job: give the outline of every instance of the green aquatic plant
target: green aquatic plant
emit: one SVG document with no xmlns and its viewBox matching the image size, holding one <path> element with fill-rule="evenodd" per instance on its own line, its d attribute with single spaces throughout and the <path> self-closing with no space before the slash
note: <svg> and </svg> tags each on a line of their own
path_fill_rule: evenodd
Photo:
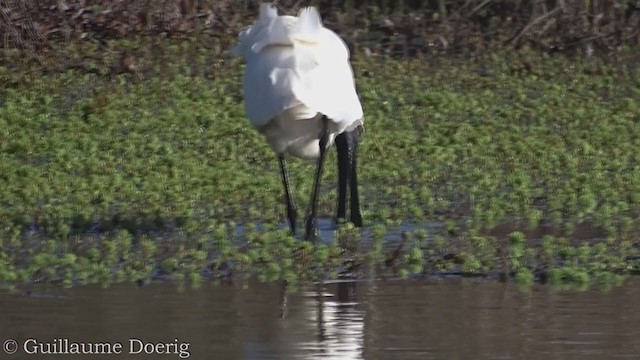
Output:
<svg viewBox="0 0 640 360">
<path fill-rule="evenodd" d="M 521 287 L 527 288 L 528 287 L 533 283 L 535 279 L 533 274 L 528 270 L 523 268 L 519 269 L 518 269 L 516 273 L 514 278 L 516 283 L 517 284 Z"/>
<path fill-rule="evenodd" d="M 103 77 L 110 72 L 97 63 L 98 74 L 72 70 L 56 73 L 15 72 L 0 68 L 0 79 L 8 79 L 0 94 L 0 284 L 8 287 L 27 283 L 74 284 L 171 280 L 193 285 L 234 276 L 293 281 L 341 276 L 364 276 L 366 266 L 401 276 L 461 273 L 489 276 L 504 273 L 518 284 L 542 279 L 554 283 L 616 283 L 619 275 L 639 272 L 636 232 L 640 210 L 640 181 L 637 115 L 640 74 L 623 56 L 611 64 L 610 60 L 545 56 L 531 51 L 497 53 L 465 60 L 427 62 L 421 57 L 406 60 L 362 56 L 356 50 L 352 63 L 367 123 L 360 150 L 359 179 L 362 187 L 364 232 L 344 224 L 323 244 L 313 245 L 294 238 L 283 227 L 282 191 L 276 159 L 259 134 L 247 124 L 240 99 L 241 63 L 234 59 L 210 60 L 210 52 L 165 38 L 164 53 L 156 56 L 152 45 L 131 40 L 110 42 L 111 50 L 134 49 L 147 58 L 143 76 L 125 74 Z M 295 198 L 306 199 L 313 185 L 311 168 L 303 161 L 292 161 L 289 167 Z M 335 206 L 335 185 L 326 182 L 318 200 L 318 216 L 328 220 Z M 407 242 L 400 247 L 396 235 L 409 228 Z M 327 166 L 324 177 L 336 178 L 337 167 Z M 97 52 L 96 46 L 82 45 L 76 51 Z M 326 163 L 334 163 L 336 154 L 330 151 Z M 185 58 L 187 49 L 195 58 Z"/>
<path fill-rule="evenodd" d="M 482 272 L 483 268 L 481 261 L 475 256 L 471 254 L 464 254 L 466 255 L 462 256 L 463 260 L 462 269 L 463 272 L 472 274 L 473 273 L 478 273 Z"/>
</svg>

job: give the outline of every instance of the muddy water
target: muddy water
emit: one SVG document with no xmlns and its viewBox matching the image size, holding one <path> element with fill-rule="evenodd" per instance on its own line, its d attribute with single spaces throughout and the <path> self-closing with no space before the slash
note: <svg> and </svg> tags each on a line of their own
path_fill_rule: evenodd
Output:
<svg viewBox="0 0 640 360">
<path fill-rule="evenodd" d="M 640 279 L 632 280 L 622 287 L 605 292 L 598 290 L 579 292 L 554 290 L 546 286 L 537 286 L 525 294 L 513 286 L 500 283 L 458 279 L 433 282 L 413 281 L 332 283 L 283 292 L 280 285 L 250 284 L 248 289 L 238 286 L 205 286 L 197 290 L 177 291 L 175 285 L 149 285 L 141 288 L 130 285 L 120 285 L 105 289 L 97 287 L 79 287 L 68 290 L 34 291 L 27 294 L 0 294 L 0 343 L 15 338 L 18 349 L 11 357 L 0 351 L 0 359 L 64 359 L 109 358 L 180 359 L 180 349 L 184 359 L 282 359 L 303 358 L 358 359 L 595 359 L 640 358 Z M 120 355 L 103 356 L 69 355 L 47 356 L 24 353 L 36 351 L 71 351 L 74 341 L 77 345 L 110 344 L 112 353 L 116 344 L 121 344 Z M 128 351 L 141 354 L 127 355 Z M 152 355 L 140 355 L 146 351 Z"/>
</svg>

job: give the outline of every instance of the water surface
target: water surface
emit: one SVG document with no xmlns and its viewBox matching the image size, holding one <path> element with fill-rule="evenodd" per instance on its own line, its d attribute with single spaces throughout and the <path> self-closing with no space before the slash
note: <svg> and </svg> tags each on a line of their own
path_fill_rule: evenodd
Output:
<svg viewBox="0 0 640 360">
<path fill-rule="evenodd" d="M 596 289 L 580 292 L 555 290 L 547 286 L 537 285 L 528 292 L 519 291 L 514 285 L 466 279 L 448 279 L 433 281 L 336 282 L 286 291 L 278 284 L 221 285 L 178 291 L 175 285 L 154 284 L 143 287 L 126 284 L 103 288 L 92 286 L 53 290 L 35 290 L 25 294 L 0 294 L 0 341 L 16 339 L 19 352 L 1 359 L 85 359 L 83 355 L 38 356 L 25 354 L 23 347 L 25 340 L 32 338 L 42 343 L 53 343 L 61 339 L 79 343 L 122 343 L 123 355 L 95 356 L 89 358 L 133 358 L 180 359 L 179 345 L 189 343 L 181 356 L 193 359 L 313 359 L 317 358 L 372 359 L 597 359 L 638 358 L 640 354 L 640 280 L 634 279 L 623 286 L 606 292 Z M 126 355 L 131 339 L 137 347 L 141 343 L 163 344 L 165 355 Z"/>
</svg>

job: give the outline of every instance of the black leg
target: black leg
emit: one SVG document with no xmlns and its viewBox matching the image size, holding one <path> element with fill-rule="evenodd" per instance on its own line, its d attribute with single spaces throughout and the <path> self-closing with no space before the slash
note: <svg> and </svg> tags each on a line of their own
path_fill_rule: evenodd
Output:
<svg viewBox="0 0 640 360">
<path fill-rule="evenodd" d="M 346 207 L 347 185 L 350 189 L 350 205 L 351 215 L 350 220 L 356 227 L 362 227 L 362 219 L 360 211 L 357 184 L 357 153 L 360 130 L 355 129 L 341 134 L 336 137 L 336 145 L 338 153 L 338 196 L 337 219 L 342 219 L 346 218 Z"/>
<path fill-rule="evenodd" d="M 363 223 L 360 208 L 358 191 L 357 172 L 357 162 L 358 146 L 360 134 L 361 129 L 357 128 L 350 132 L 350 136 L 352 140 L 351 145 L 352 143 L 352 153 L 350 185 L 350 202 L 351 222 L 357 227 L 362 227 Z"/>
<path fill-rule="evenodd" d="M 328 125 L 326 116 L 322 116 L 322 130 L 319 141 L 320 153 L 317 165 L 317 170 L 315 176 L 314 184 L 311 197 L 309 214 L 306 223 L 306 234 L 305 236 L 306 240 L 315 241 L 317 238 L 317 233 L 316 212 L 319 189 L 319 187 L 326 150 L 326 146 L 328 141 Z"/>
<path fill-rule="evenodd" d="M 288 170 L 287 163 L 285 158 L 283 154 L 279 154 L 279 159 L 282 175 L 285 193 L 285 198 L 287 205 L 287 215 L 292 233 L 295 237 L 296 230 L 296 226 L 297 210 L 292 196 Z"/>
<path fill-rule="evenodd" d="M 336 145 L 338 162 L 338 199 L 336 220 L 345 219 L 346 217 L 346 203 L 347 189 L 351 175 L 351 153 L 349 144 L 350 142 L 348 133 L 342 133 L 337 136 L 335 141 Z"/>
</svg>

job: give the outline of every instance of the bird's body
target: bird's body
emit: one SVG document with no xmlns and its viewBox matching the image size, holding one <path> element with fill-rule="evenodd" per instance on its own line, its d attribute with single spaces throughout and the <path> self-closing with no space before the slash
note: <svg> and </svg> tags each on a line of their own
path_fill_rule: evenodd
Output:
<svg viewBox="0 0 640 360">
<path fill-rule="evenodd" d="M 336 135 L 362 125 L 363 111 L 355 89 L 352 70 L 349 64 L 349 51 L 340 37 L 332 31 L 322 26 L 319 15 L 314 8 L 305 8 L 298 17 L 277 15 L 277 11 L 269 4 L 261 4 L 259 21 L 240 35 L 240 42 L 233 51 L 244 58 L 247 64 L 243 81 L 246 113 L 253 126 L 265 135 L 272 148 L 278 153 L 284 153 L 303 158 L 317 158 L 319 154 L 319 134 L 322 129 L 322 120 L 318 113 L 325 115 L 328 119 L 329 140 L 327 146 L 332 145 Z"/>
<path fill-rule="evenodd" d="M 295 217 L 290 214 L 296 211 L 291 199 L 284 155 L 308 159 L 319 159 L 316 184 L 319 180 L 324 152 L 341 134 L 359 132 L 363 123 L 363 111 L 357 94 L 352 70 L 350 65 L 348 48 L 338 35 L 323 26 L 317 10 L 312 7 L 304 8 L 298 16 L 279 16 L 272 4 L 261 4 L 259 18 L 253 25 L 240 34 L 240 42 L 231 52 L 242 57 L 246 63 L 243 85 L 246 114 L 252 125 L 265 136 L 269 144 L 280 157 L 287 196 L 288 210 L 292 228 L 295 232 Z M 344 142 L 345 152 L 356 145 L 357 138 L 349 136 L 350 141 Z M 352 165 L 355 173 L 355 158 Z M 315 218 L 315 203 L 312 212 Z M 351 174 L 350 170 L 342 175 Z M 313 193 L 317 195 L 317 186 Z"/>
</svg>

